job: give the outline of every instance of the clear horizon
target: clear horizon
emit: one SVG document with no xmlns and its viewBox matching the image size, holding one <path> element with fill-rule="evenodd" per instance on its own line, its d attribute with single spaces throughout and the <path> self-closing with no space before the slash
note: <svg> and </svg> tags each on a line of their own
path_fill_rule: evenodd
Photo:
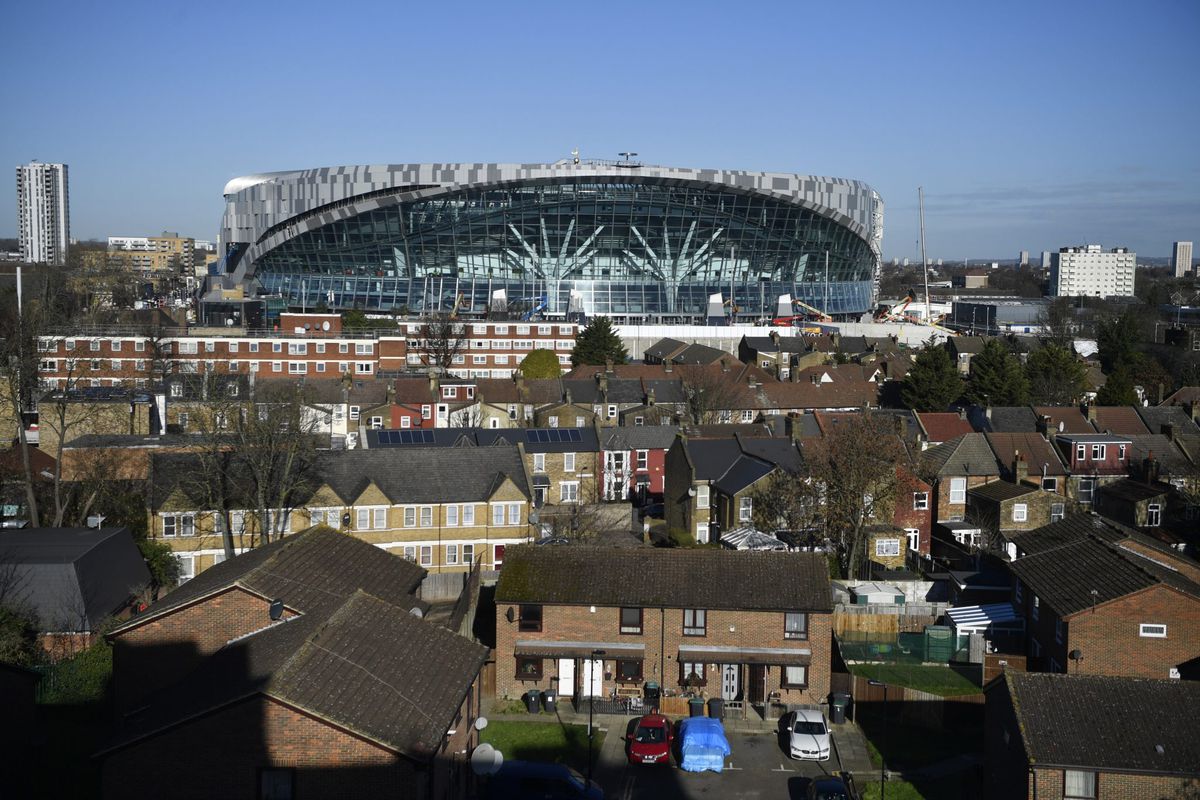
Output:
<svg viewBox="0 0 1200 800">
<path fill-rule="evenodd" d="M 203 6 L 130 2 L 114 8 L 67 1 L 17 5 L 8 12 L 16 35 L 1 56 L 0 102 L 13 114 L 0 142 L 10 181 L 0 196 L 0 238 L 15 237 L 15 166 L 35 159 L 69 164 L 73 238 L 155 235 L 164 229 L 215 241 L 226 180 L 243 174 L 344 164 L 477 161 L 542 162 L 565 158 L 577 146 L 584 158 L 615 158 L 618 151 L 636 149 L 647 163 L 829 175 L 866 181 L 884 196 L 884 258 L 918 259 L 917 185 L 924 186 L 929 259 L 1005 260 L 1085 242 L 1127 247 L 1149 258 L 1168 258 L 1173 240 L 1200 240 L 1200 81 L 1195 81 L 1200 4 L 1192 2 L 1012 4 L 1001 7 L 936 2 L 909 9 L 879 1 L 847 13 L 840 8 L 794 3 L 750 3 L 731 13 L 726 4 L 673 2 L 562 7 L 537 1 L 513 9 L 481 4 L 439 8 L 347 3 L 332 17 L 325 6 L 302 2 L 281 9 L 221 2 Z"/>
</svg>

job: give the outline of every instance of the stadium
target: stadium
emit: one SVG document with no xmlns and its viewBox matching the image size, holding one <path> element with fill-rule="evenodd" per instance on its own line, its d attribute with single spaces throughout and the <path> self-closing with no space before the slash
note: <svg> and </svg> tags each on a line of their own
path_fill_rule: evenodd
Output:
<svg viewBox="0 0 1200 800">
<path fill-rule="evenodd" d="M 621 321 L 693 322 L 710 312 L 710 297 L 719 293 L 731 318 L 756 319 L 775 315 L 777 298 L 787 294 L 835 318 L 855 317 L 873 307 L 882 236 L 883 201 L 867 184 L 852 180 L 788 174 L 650 166 L 631 161 L 582 161 L 576 158 L 551 164 L 421 164 L 333 167 L 239 177 L 227 183 L 221 234 L 224 257 L 215 270 L 228 282 L 238 281 L 254 295 L 279 297 L 288 306 L 418 313 L 455 310 L 462 314 L 483 313 L 496 297 L 550 319 L 571 311 L 611 316 Z"/>
</svg>

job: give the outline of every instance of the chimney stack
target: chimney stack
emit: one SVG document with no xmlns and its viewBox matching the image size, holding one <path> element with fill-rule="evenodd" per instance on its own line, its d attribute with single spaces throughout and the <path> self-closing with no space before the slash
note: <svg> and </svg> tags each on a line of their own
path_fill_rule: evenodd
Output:
<svg viewBox="0 0 1200 800">
<path fill-rule="evenodd" d="M 428 373 L 429 390 L 432 396 L 436 399 L 438 395 L 440 386 L 440 379 L 436 368 L 430 366 Z"/>
<path fill-rule="evenodd" d="M 1013 482 L 1018 485 L 1024 483 L 1028 478 L 1028 465 L 1018 450 L 1014 450 L 1014 460 L 1012 464 L 1012 468 Z"/>
<path fill-rule="evenodd" d="M 1086 402 L 1082 404 L 1081 410 L 1089 423 L 1095 423 L 1097 419 L 1097 415 L 1095 406 Z"/>
<path fill-rule="evenodd" d="M 1155 459 L 1152 451 L 1148 451 L 1147 458 L 1142 462 L 1144 480 L 1147 485 L 1152 485 L 1158 482 L 1159 478 L 1160 467 L 1159 462 Z"/>
<path fill-rule="evenodd" d="M 1173 424 L 1167 423 L 1163 423 L 1160 428 L 1160 433 L 1172 441 L 1175 442 L 1175 430 Z"/>
</svg>

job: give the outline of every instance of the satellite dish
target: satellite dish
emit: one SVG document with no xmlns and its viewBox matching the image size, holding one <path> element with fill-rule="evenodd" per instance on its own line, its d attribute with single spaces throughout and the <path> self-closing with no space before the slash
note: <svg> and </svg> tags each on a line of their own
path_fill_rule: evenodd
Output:
<svg viewBox="0 0 1200 800">
<path fill-rule="evenodd" d="M 272 621 L 279 621 L 282 617 L 284 606 L 282 600 L 276 599 L 271 602 L 269 609 L 269 616 Z"/>
<path fill-rule="evenodd" d="M 484 743 L 475 748 L 470 758 L 471 768 L 474 774 L 488 776 L 496 774 L 499 770 L 503 763 L 503 754 L 491 745 Z"/>
<path fill-rule="evenodd" d="M 311 323 L 306 322 L 303 327 L 305 331 L 311 330 Z"/>
<path fill-rule="evenodd" d="M 411 608 L 409 613 L 418 619 L 423 618 L 424 614 L 421 608 L 415 606 Z"/>
<path fill-rule="evenodd" d="M 331 326 L 330 327 L 330 322 L 327 320 L 323 322 L 322 323 L 321 327 L 323 331 L 329 331 Z"/>
<path fill-rule="evenodd" d="M 487 727 L 488 723 L 487 717 L 479 716 L 474 723 L 474 728 L 479 731 L 483 730 Z"/>
</svg>

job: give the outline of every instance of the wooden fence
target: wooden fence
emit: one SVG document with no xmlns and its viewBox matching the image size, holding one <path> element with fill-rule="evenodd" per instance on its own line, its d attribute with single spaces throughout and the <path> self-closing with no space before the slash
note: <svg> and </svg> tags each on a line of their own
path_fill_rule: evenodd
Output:
<svg viewBox="0 0 1200 800">
<path fill-rule="evenodd" d="M 886 689 L 887 713 L 915 726 L 937 729 L 942 728 L 952 728 L 964 723 L 970 725 L 976 721 L 981 724 L 985 697 L 982 692 L 966 695 L 946 697 L 910 688 L 890 685 Z M 869 684 L 868 679 L 857 675 L 850 675 L 850 689 L 855 709 L 870 708 L 883 711 L 886 688 Z"/>
<path fill-rule="evenodd" d="M 901 605 L 869 604 L 863 605 L 839 604 L 835 606 L 833 622 L 835 635 L 841 635 L 847 632 L 878 635 L 893 635 L 903 632 L 920 632 L 928 625 L 936 624 L 947 608 L 945 603 L 921 603 Z"/>
</svg>

